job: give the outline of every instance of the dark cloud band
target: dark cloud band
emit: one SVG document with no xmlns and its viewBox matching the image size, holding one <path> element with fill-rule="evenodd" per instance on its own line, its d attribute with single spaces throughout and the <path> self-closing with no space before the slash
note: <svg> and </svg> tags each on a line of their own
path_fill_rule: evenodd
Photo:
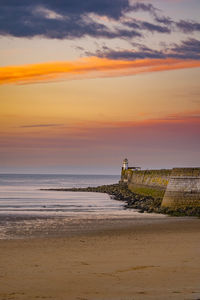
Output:
<svg viewBox="0 0 200 300">
<path fill-rule="evenodd" d="M 187 34 L 196 31 L 200 31 L 200 23 L 192 21 L 186 21 L 182 20 L 178 22 L 173 21 L 168 17 L 160 16 L 160 11 L 151 4 L 139 1 L 131 4 L 128 0 L 57 0 L 59 1 L 51 0 L 0 0 L 0 35 L 4 36 L 11 35 L 9 36 L 32 38 L 30 37 L 40 36 L 48 38 L 65 39 L 81 38 L 87 36 L 95 38 L 104 38 L 111 39 L 115 38 L 130 39 L 144 36 L 144 31 L 154 33 L 170 34 L 173 30 L 178 30 Z M 136 19 L 130 19 L 125 21 L 127 13 L 136 13 L 141 11 L 150 14 L 152 21 L 144 21 Z M 100 17 L 105 16 L 110 19 L 115 20 L 117 25 L 113 30 L 108 24 L 97 21 L 94 16 Z"/>
<path fill-rule="evenodd" d="M 148 48 L 144 46 L 139 46 L 138 44 L 137 50 L 124 50 L 118 51 L 106 48 L 101 50 L 99 50 L 95 53 L 87 53 L 85 54 L 92 55 L 97 55 L 98 57 L 119 60 L 132 60 L 150 58 L 156 59 L 167 58 L 185 59 L 196 60 L 200 60 L 200 41 L 195 39 L 189 39 L 185 41 L 184 42 L 183 40 L 181 44 L 176 44 L 168 48 L 161 51 L 156 51 L 158 50 Z"/>
<path fill-rule="evenodd" d="M 50 0 L 46 1 L 42 0 L 36 0 L 32 1 L 24 0 L 16 1 L 18 0 L 10 0 L 6 1 L 2 0 L 0 4 L 1 13 L 0 18 L 0 35 L 9 35 L 19 37 L 31 37 L 41 35 L 50 38 L 56 38 L 60 39 L 65 38 L 74 38 L 81 37 L 86 35 L 98 37 L 112 38 L 119 37 L 123 34 L 126 36 L 138 36 L 141 34 L 133 31 L 129 33 L 126 31 L 122 32 L 118 31 L 113 32 L 105 26 L 88 18 L 86 21 L 86 16 L 91 13 L 101 16 L 106 16 L 114 19 L 118 19 L 122 16 L 124 12 L 130 10 L 130 5 L 128 0 L 89 0 L 85 1 L 79 0 L 62 0 L 58 1 Z"/>
</svg>

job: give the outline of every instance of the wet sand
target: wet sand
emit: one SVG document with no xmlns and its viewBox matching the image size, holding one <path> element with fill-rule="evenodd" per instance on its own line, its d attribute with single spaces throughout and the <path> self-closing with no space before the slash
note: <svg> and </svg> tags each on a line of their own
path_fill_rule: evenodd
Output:
<svg viewBox="0 0 200 300">
<path fill-rule="evenodd" d="M 21 300 L 44 299 L 69 300 L 111 300 L 158 299 L 200 299 L 200 220 L 192 218 L 177 218 L 167 217 L 167 218 L 137 222 L 124 220 L 122 227 L 122 221 L 112 220 L 109 226 L 99 226 L 96 222 L 92 230 L 78 231 L 69 236 L 58 232 L 59 237 L 39 238 L 34 237 L 27 239 L 0 240 L 0 300 L 15 299 Z M 93 226 L 91 221 L 90 226 Z"/>
</svg>

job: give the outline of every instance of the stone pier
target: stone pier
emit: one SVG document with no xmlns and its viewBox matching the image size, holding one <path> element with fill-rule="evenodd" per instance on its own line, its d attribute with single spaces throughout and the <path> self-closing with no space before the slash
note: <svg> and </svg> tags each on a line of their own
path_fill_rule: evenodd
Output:
<svg viewBox="0 0 200 300">
<path fill-rule="evenodd" d="M 195 167 L 193 168 L 176 168 L 165 170 L 132 170 L 128 169 L 126 170 L 122 170 L 121 182 L 127 184 L 129 189 L 133 192 L 137 194 L 141 194 L 147 196 L 149 195 L 155 198 L 160 197 L 162 200 L 162 207 L 177 208 L 196 207 L 200 207 L 200 168 Z"/>
<path fill-rule="evenodd" d="M 162 207 L 172 207 L 176 208 L 193 207 L 200 207 L 200 168 L 174 168 L 170 176 L 169 182 L 166 189 L 162 203 Z"/>
</svg>

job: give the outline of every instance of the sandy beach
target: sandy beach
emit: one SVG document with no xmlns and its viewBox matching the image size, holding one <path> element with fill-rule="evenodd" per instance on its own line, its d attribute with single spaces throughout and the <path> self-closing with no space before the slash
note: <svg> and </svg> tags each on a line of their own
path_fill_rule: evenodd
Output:
<svg viewBox="0 0 200 300">
<path fill-rule="evenodd" d="M 0 296 L 0 300 L 15 299 L 23 300 L 42 299 L 73 300 L 110 300 L 159 299 L 200 299 L 200 258 L 199 254 L 200 244 L 200 220 L 193 218 L 176 218 L 168 217 L 162 219 L 136 223 L 124 220 L 124 224 L 115 220 L 111 221 L 112 226 L 94 226 L 93 230 L 77 232 L 69 236 L 62 235 L 58 237 L 4 240 L 0 240 Z"/>
</svg>

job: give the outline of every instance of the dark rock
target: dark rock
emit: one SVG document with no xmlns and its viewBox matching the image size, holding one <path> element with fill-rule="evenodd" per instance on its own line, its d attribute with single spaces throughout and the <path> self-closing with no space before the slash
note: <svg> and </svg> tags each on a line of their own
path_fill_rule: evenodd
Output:
<svg viewBox="0 0 200 300">
<path fill-rule="evenodd" d="M 125 202 L 124 209 L 138 209 L 140 213 L 147 212 L 153 212 L 165 214 L 168 214 L 172 216 L 196 216 L 200 217 L 200 207 L 195 208 L 191 207 L 187 207 L 179 209 L 165 208 L 161 207 L 162 198 L 154 198 L 151 196 L 146 196 L 138 194 L 131 192 L 125 184 L 113 184 L 111 185 L 106 185 L 95 187 L 80 188 L 56 189 L 47 189 L 53 191 L 62 191 L 85 192 L 91 192 L 106 193 L 112 196 L 112 200 L 113 199 Z"/>
</svg>

